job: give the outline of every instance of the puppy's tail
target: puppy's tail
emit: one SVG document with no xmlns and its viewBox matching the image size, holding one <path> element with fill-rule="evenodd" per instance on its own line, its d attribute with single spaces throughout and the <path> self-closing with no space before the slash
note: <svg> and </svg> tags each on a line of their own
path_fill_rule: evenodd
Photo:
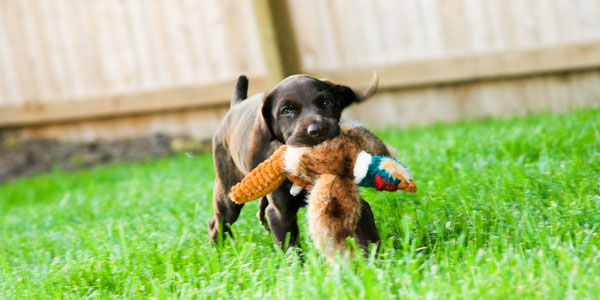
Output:
<svg viewBox="0 0 600 300">
<path fill-rule="evenodd" d="M 231 99 L 231 106 L 233 106 L 238 103 L 247 98 L 248 84 L 248 80 L 246 76 L 242 75 L 238 77 L 238 78 L 235 86 L 233 92 Z"/>
</svg>

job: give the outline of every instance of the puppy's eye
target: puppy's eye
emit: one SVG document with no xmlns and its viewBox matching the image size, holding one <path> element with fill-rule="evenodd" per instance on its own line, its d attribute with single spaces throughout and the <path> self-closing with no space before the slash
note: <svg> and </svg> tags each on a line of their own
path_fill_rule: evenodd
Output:
<svg viewBox="0 0 600 300">
<path fill-rule="evenodd" d="M 284 116 L 289 115 L 292 113 L 292 109 L 288 108 L 290 107 L 286 107 L 282 109 L 280 113 L 280 114 Z"/>
<path fill-rule="evenodd" d="M 333 104 L 334 103 L 330 100 L 328 99 L 324 99 L 326 100 L 323 100 L 322 105 L 325 107 L 331 107 Z"/>
</svg>

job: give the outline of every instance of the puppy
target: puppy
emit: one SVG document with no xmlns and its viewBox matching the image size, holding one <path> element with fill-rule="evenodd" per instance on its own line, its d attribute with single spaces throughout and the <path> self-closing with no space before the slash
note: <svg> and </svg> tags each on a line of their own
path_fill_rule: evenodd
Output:
<svg viewBox="0 0 600 300">
<path fill-rule="evenodd" d="M 377 85 L 377 77 L 375 73 L 369 85 L 364 91 L 357 92 L 346 86 L 334 84 L 325 80 L 319 80 L 306 75 L 294 75 L 285 79 L 265 94 L 258 94 L 246 99 L 247 95 L 248 81 L 245 76 L 239 76 L 232 96 L 230 110 L 215 133 L 212 140 L 212 151 L 216 175 L 213 192 L 213 202 L 214 216 L 208 223 L 210 238 L 215 242 L 226 233 L 232 235 L 231 226 L 237 219 L 243 206 L 233 202 L 228 196 L 231 187 L 240 181 L 245 175 L 267 158 L 283 144 L 298 146 L 313 146 L 337 136 L 340 132 L 340 117 L 343 109 L 352 104 L 365 100 L 375 92 Z M 267 228 L 266 221 L 275 239 L 283 248 L 297 245 L 298 237 L 297 210 L 305 204 L 306 192 L 290 194 L 292 183 L 286 180 L 278 189 L 260 200 L 258 217 L 263 227 Z M 362 208 L 355 235 L 360 246 L 365 248 L 370 243 L 378 243 L 380 239 L 369 204 L 360 198 Z M 371 148 L 374 155 L 389 155 L 387 148 L 376 136 L 368 132 L 360 137 L 371 137 L 364 141 L 365 148 Z M 352 127 L 345 130 L 366 132 L 366 129 Z"/>
</svg>

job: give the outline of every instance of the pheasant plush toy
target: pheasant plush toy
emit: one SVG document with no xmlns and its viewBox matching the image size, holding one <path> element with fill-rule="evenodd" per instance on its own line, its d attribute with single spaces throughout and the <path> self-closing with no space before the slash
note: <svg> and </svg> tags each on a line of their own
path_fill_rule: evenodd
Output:
<svg viewBox="0 0 600 300">
<path fill-rule="evenodd" d="M 384 156 L 374 156 L 362 150 L 356 141 L 343 133 L 337 137 L 312 147 L 295 147 L 283 145 L 268 159 L 256 167 L 239 183 L 233 187 L 229 195 L 234 202 L 241 204 L 265 196 L 274 190 L 287 178 L 296 185 L 309 191 L 308 202 L 308 210 L 309 230 L 318 248 L 331 257 L 336 249 L 341 249 L 346 252 L 344 247 L 346 238 L 353 236 L 360 216 L 361 202 L 357 186 L 372 187 L 378 190 L 392 191 L 403 190 L 412 193 L 416 192 L 416 187 L 407 168 L 396 159 Z"/>
</svg>

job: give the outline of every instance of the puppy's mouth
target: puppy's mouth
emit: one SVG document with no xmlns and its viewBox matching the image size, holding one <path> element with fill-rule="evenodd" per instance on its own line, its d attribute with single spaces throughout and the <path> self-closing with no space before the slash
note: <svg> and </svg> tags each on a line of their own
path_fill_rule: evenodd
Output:
<svg viewBox="0 0 600 300">
<path fill-rule="evenodd" d="M 340 128 L 338 124 L 334 126 L 327 124 L 319 124 L 319 126 L 301 126 L 286 140 L 286 144 L 291 146 L 298 147 L 310 147 L 315 146 L 327 140 L 332 139 L 340 134 Z"/>
</svg>

